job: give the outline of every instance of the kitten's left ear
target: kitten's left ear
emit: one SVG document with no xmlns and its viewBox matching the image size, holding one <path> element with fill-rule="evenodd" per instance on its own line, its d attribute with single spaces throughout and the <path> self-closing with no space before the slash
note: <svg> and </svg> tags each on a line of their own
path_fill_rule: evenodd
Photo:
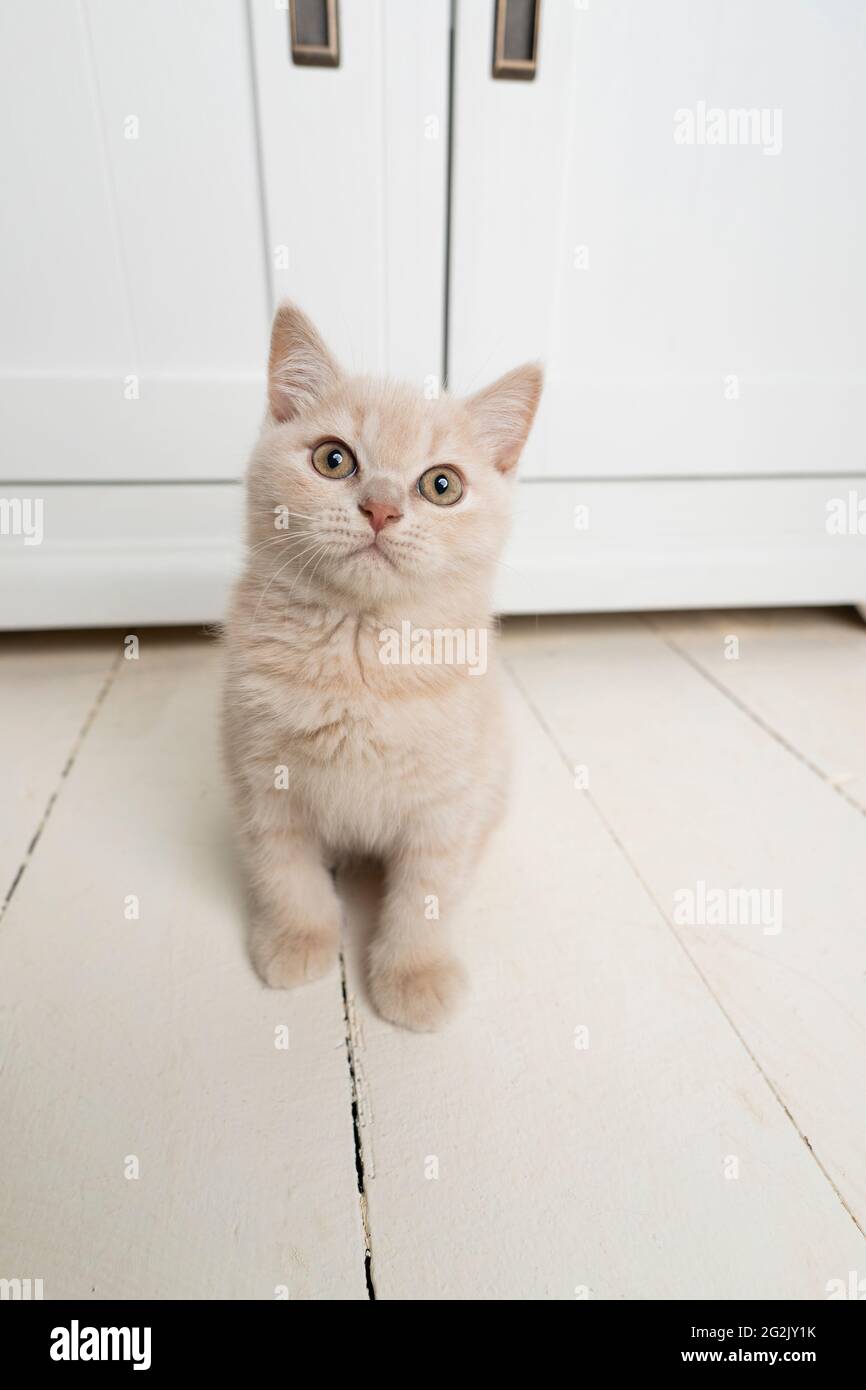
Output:
<svg viewBox="0 0 866 1390">
<path fill-rule="evenodd" d="M 535 415 L 543 386 L 543 370 L 539 363 L 529 363 L 507 373 L 492 384 L 467 399 L 465 403 L 479 436 L 488 443 L 497 469 L 504 474 L 512 472 L 517 464 Z"/>
</svg>

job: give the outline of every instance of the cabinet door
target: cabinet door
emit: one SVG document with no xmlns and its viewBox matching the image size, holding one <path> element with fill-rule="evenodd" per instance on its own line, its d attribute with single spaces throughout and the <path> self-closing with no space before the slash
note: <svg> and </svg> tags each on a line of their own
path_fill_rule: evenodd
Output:
<svg viewBox="0 0 866 1390">
<path fill-rule="evenodd" d="M 655 0 L 541 0 L 537 76 L 530 82 L 492 78 L 494 0 L 457 0 L 455 123 L 449 371 L 454 388 L 465 389 L 528 356 L 545 358 L 549 376 L 542 410 L 526 456 L 523 474 L 540 478 L 617 478 L 843 473 L 861 469 L 866 410 L 866 261 L 866 195 L 860 174 L 866 117 L 866 9 L 852 0 Z"/>
<path fill-rule="evenodd" d="M 256 158 L 255 117 L 245 8 L 234 0 L 83 0 L 40 0 L 40 4 L 5 4 L 0 12 L 0 126 L 2 130 L 4 253 L 0 266 L 0 395 L 4 475 L 17 481 L 218 479 L 237 474 L 261 409 L 261 366 L 269 307 Z"/>
<path fill-rule="evenodd" d="M 446 241 L 449 63 L 449 0 L 425 0 L 420 6 L 401 0 L 339 0 L 339 67 L 294 66 L 289 60 L 286 12 L 271 0 L 252 0 L 254 51 L 260 117 L 266 233 L 275 298 L 292 297 L 312 313 L 327 342 L 349 369 L 395 375 L 435 391 L 442 380 Z"/>
<path fill-rule="evenodd" d="M 40 0 L 40 4 L 7 3 L 0 10 L 0 121 L 3 181 L 0 275 L 0 418 L 3 479 L 10 483 L 222 481 L 239 477 L 265 405 L 263 371 L 273 298 L 292 293 L 315 317 L 351 365 L 437 381 L 441 376 L 447 150 L 448 0 L 430 0 L 416 25 L 403 0 L 340 0 L 341 51 L 339 68 L 303 68 L 291 61 L 288 4 L 273 0 Z"/>
</svg>

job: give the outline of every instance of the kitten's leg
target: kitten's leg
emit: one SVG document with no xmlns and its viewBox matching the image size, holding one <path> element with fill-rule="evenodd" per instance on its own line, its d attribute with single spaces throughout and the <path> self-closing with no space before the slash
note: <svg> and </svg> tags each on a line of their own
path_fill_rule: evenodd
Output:
<svg viewBox="0 0 866 1390">
<path fill-rule="evenodd" d="M 378 931 L 371 947 L 369 961 L 371 995 L 379 1014 L 390 1021 L 415 1030 L 426 1031 L 437 1029 L 452 1012 L 466 984 L 463 968 L 452 952 L 449 940 L 449 925 L 474 856 L 462 842 L 430 848 L 429 844 L 405 847 L 386 862 L 386 892 Z"/>
<path fill-rule="evenodd" d="M 332 877 L 325 866 L 320 847 L 301 827 L 261 828 L 247 838 L 248 858 L 255 901 L 254 917 L 250 929 L 250 955 L 259 974 L 271 988 L 287 988 L 319 978 L 328 972 L 336 962 L 339 948 L 341 912 Z"/>
</svg>

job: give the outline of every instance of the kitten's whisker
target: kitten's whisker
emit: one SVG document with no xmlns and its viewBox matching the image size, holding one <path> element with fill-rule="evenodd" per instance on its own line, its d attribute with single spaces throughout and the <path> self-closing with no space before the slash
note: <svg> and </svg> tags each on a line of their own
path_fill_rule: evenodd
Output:
<svg viewBox="0 0 866 1390">
<path fill-rule="evenodd" d="M 293 541 L 299 543 L 311 539 L 310 534 L 306 532 L 302 533 L 287 533 L 283 536 L 274 537 L 258 543 L 257 545 L 249 549 L 247 553 L 250 557 L 262 549 L 268 546 L 276 543 L 283 544 L 288 544 Z"/>
<path fill-rule="evenodd" d="M 268 546 L 275 544 L 280 544 L 284 543 L 284 537 L 274 537 L 258 543 L 247 550 L 247 556 L 251 557 Z M 290 539 L 299 539 L 299 537 L 285 537 L 286 542 Z"/>
<path fill-rule="evenodd" d="M 300 539 L 311 542 L 306 548 L 299 551 L 295 550 L 289 558 L 291 560 L 298 560 L 315 548 L 320 542 L 323 539 L 319 536 L 312 538 L 308 536 Z"/>
<path fill-rule="evenodd" d="M 314 556 L 307 560 L 298 573 L 289 591 L 288 601 L 290 601 L 296 586 L 304 571 L 314 558 L 316 558 L 316 565 L 327 549 L 327 541 L 322 546 L 321 554 L 317 558 Z"/>
<path fill-rule="evenodd" d="M 324 545 L 321 553 L 316 561 L 316 563 L 311 573 L 309 580 L 310 585 L 312 586 L 316 571 L 322 559 L 327 551 L 327 544 Z"/>
<path fill-rule="evenodd" d="M 253 516 L 266 517 L 275 523 L 281 511 L 285 513 L 289 520 L 296 518 L 308 520 L 315 520 L 320 518 L 317 514 L 309 514 L 281 507 L 268 510 L 247 508 L 246 515 Z M 286 527 L 275 527 L 275 529 L 290 529 Z"/>
<path fill-rule="evenodd" d="M 309 552 L 304 550 L 300 555 L 293 554 L 280 566 L 271 577 L 261 595 L 256 607 L 252 620 L 254 623 L 262 603 L 269 589 L 279 575 L 292 563 Z M 320 543 L 317 539 L 308 549 L 315 551 Z"/>
</svg>

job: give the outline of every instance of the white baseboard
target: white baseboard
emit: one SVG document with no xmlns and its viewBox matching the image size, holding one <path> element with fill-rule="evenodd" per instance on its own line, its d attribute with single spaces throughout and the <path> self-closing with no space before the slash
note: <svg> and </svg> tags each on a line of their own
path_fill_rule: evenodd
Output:
<svg viewBox="0 0 866 1390">
<path fill-rule="evenodd" d="M 671 608 L 857 603 L 866 600 L 866 534 L 831 534 L 827 529 L 828 505 L 833 499 L 866 498 L 866 477 L 850 478 L 526 482 L 519 485 L 514 533 L 500 575 L 496 602 L 503 613 L 639 610 Z M 218 621 L 242 557 L 242 485 L 230 483 L 45 485 L 32 490 L 0 488 L 0 500 L 42 501 L 44 535 L 40 544 L 27 545 L 23 535 L 0 534 L 0 629 L 196 624 Z"/>
<path fill-rule="evenodd" d="M 497 594 L 503 613 L 605 611 L 851 603 L 866 596 L 866 534 L 833 535 L 827 530 L 828 503 L 853 493 L 866 503 L 866 477 L 848 477 L 528 482 L 519 488 L 514 536 Z"/>
<path fill-rule="evenodd" d="M 0 536 L 0 628 L 9 629 L 191 624 L 216 621 L 222 616 L 230 585 L 242 558 L 242 486 L 236 482 L 221 484 L 138 485 L 94 484 L 40 486 L 30 491 L 0 488 L 0 498 L 42 500 L 44 537 L 40 545 L 27 545 L 23 537 Z"/>
</svg>

